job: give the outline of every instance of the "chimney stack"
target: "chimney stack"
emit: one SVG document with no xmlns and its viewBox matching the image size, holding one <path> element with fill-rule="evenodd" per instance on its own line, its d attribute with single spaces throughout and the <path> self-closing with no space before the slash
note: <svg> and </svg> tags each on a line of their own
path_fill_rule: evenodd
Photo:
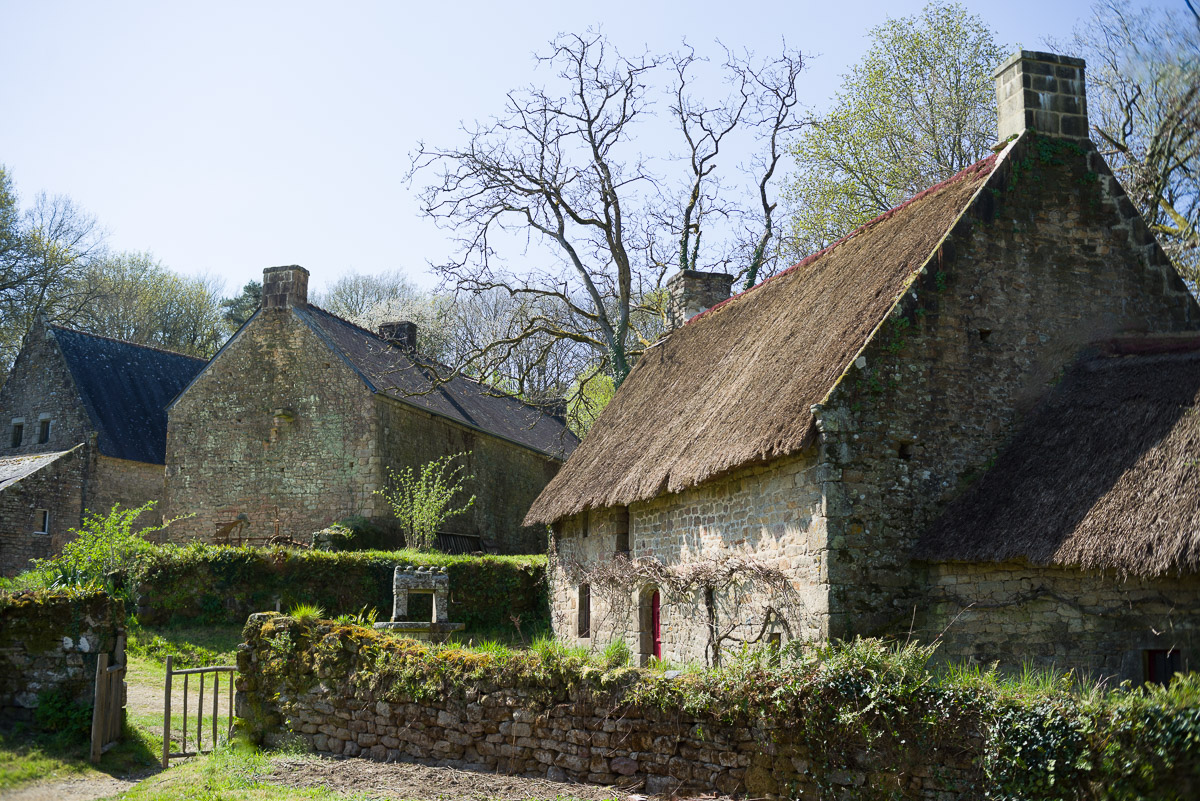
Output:
<svg viewBox="0 0 1200 801">
<path fill-rule="evenodd" d="M 262 303 L 263 309 L 302 306 L 308 305 L 307 293 L 309 273 L 305 268 L 296 265 L 265 268 L 263 274 Z"/>
<path fill-rule="evenodd" d="M 1040 134 L 1051 137 L 1077 139 L 1089 139 L 1084 79 L 1085 61 L 1081 59 L 1049 53 L 1022 50 L 1010 57 L 994 73 L 998 105 L 999 138 L 1001 142 L 1028 129 L 1034 129 Z"/>
<path fill-rule="evenodd" d="M 409 321 L 384 322 L 378 326 L 378 333 L 381 338 L 400 347 L 410 350 L 415 350 L 417 341 L 417 324 Z"/>
<path fill-rule="evenodd" d="M 725 273 L 685 270 L 678 273 L 668 280 L 666 286 L 669 294 L 667 308 L 667 321 L 669 329 L 673 330 L 681 326 L 694 316 L 729 298 L 734 276 Z"/>
</svg>

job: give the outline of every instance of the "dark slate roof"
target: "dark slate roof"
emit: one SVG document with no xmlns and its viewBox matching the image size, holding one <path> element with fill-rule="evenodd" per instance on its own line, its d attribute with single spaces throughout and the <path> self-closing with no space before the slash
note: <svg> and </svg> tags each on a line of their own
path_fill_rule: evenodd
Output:
<svg viewBox="0 0 1200 801">
<path fill-rule="evenodd" d="M 99 451 L 107 456 L 149 463 L 164 464 L 167 423 L 166 407 L 206 365 L 206 360 L 145 346 L 53 326 L 48 326 L 59 345 L 92 423 L 98 433 Z"/>
<path fill-rule="evenodd" d="M 0 458 L 0 490 L 4 490 L 9 486 L 33 474 L 71 452 L 71 450 L 45 453 L 33 454 Z"/>
<path fill-rule="evenodd" d="M 478 382 L 459 376 L 439 383 L 434 376 L 446 376 L 448 369 L 392 344 L 372 333 L 315 306 L 293 309 L 302 319 L 355 369 L 372 390 L 466 425 L 564 460 L 580 442 L 561 419 L 544 413 L 536 408 Z"/>
</svg>

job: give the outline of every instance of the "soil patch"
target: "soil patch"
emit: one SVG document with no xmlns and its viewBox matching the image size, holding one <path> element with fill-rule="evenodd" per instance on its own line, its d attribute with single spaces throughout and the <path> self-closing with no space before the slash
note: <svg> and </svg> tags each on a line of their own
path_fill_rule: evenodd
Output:
<svg viewBox="0 0 1200 801">
<path fill-rule="evenodd" d="M 615 788 L 553 781 L 547 779 L 511 776 L 445 767 L 432 767 L 408 763 L 383 763 L 357 758 L 308 757 L 300 759 L 288 758 L 273 760 L 275 771 L 272 775 L 257 777 L 259 781 L 290 787 L 323 787 L 342 793 L 364 793 L 374 797 L 389 799 L 420 799 L 424 801 L 441 801 L 445 799 L 466 799 L 470 801 L 520 801 L 566 797 L 595 801 L 627 798 L 626 794 Z"/>
</svg>

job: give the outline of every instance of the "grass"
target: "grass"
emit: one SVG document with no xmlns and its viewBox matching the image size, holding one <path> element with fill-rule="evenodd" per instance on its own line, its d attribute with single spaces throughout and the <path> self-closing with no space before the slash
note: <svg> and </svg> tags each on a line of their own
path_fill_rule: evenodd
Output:
<svg viewBox="0 0 1200 801">
<path fill-rule="evenodd" d="M 37 781 L 56 780 L 99 774 L 122 776 L 152 768 L 156 763 L 156 744 L 161 742 L 127 721 L 122 741 L 103 755 L 100 762 L 94 765 L 89 761 L 89 743 L 67 743 L 51 734 L 36 734 L 18 731 L 0 737 L 0 794 Z"/>
</svg>

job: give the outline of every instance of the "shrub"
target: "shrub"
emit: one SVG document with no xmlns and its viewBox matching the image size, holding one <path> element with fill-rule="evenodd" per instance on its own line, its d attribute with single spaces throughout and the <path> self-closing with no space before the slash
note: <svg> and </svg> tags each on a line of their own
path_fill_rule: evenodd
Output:
<svg viewBox="0 0 1200 801">
<path fill-rule="evenodd" d="M 392 488 L 375 491 L 390 505 L 405 534 L 407 546 L 425 552 L 434 550 L 438 531 L 449 518 L 463 514 L 473 505 L 475 499 L 473 495 L 460 506 L 451 506 L 456 495 L 461 492 L 466 481 L 472 480 L 475 476 L 464 476 L 465 467 L 461 465 L 450 467 L 453 460 L 459 457 L 468 457 L 470 453 L 461 453 L 438 458 L 424 465 L 418 474 L 409 466 L 398 472 L 388 470 L 392 483 Z"/>
</svg>

